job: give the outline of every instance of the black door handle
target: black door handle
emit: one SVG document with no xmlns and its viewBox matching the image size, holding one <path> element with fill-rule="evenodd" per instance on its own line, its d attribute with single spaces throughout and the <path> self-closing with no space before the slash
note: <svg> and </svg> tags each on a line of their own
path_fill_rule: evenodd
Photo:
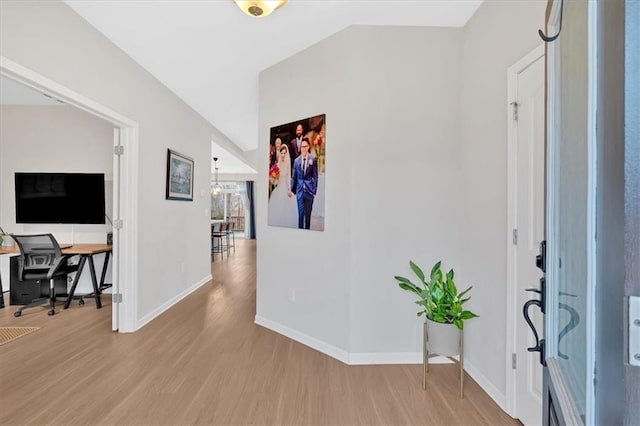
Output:
<svg viewBox="0 0 640 426">
<path fill-rule="evenodd" d="M 545 277 L 541 277 L 540 280 L 540 289 L 532 288 L 527 289 L 524 291 L 533 292 L 539 294 L 540 294 L 540 303 L 536 305 L 539 306 L 543 314 L 546 314 L 546 282 Z"/>
<path fill-rule="evenodd" d="M 543 240 L 540 244 L 540 252 L 541 253 L 536 256 L 536 266 L 541 270 L 546 273 L 546 240 Z"/>
<path fill-rule="evenodd" d="M 536 342 L 535 346 L 526 349 L 530 352 L 540 352 L 540 363 L 544 366 L 546 366 L 546 362 L 544 354 L 545 348 L 545 339 L 540 339 L 537 331 L 530 318 L 529 313 L 529 308 L 534 305 L 539 307 L 542 310 L 543 305 L 541 301 L 536 299 L 531 299 L 524 304 L 523 309 L 523 315 L 525 320 L 529 326 L 534 336 Z M 540 292 L 541 291 L 534 289 L 530 289 L 536 292 Z"/>
</svg>

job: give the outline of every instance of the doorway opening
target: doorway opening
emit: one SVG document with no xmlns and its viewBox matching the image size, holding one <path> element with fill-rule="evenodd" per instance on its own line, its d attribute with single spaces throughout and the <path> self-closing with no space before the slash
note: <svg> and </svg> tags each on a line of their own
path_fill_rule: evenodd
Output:
<svg viewBox="0 0 640 426">
<path fill-rule="evenodd" d="M 0 55 L 0 74 L 21 84 L 86 112 L 111 124 L 115 127 L 113 135 L 114 156 L 113 163 L 113 230 L 113 250 L 112 269 L 114 302 L 112 309 L 112 330 L 122 332 L 134 332 L 137 328 L 137 271 L 138 257 L 136 227 L 138 214 L 136 204 L 137 199 L 138 124 L 126 117 L 54 81 Z"/>
<path fill-rule="evenodd" d="M 248 228 L 248 199 L 246 186 L 246 182 L 218 182 L 222 189 L 218 192 L 213 190 L 214 182 L 212 182 L 211 201 L 211 208 L 210 208 L 212 224 L 220 222 L 233 223 L 233 230 L 235 237 L 242 238 L 246 236 L 245 232 Z"/>
</svg>

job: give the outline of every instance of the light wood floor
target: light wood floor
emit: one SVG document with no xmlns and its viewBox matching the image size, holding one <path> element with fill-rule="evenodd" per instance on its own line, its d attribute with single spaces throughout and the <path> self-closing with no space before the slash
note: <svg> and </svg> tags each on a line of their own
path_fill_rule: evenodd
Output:
<svg viewBox="0 0 640 426">
<path fill-rule="evenodd" d="M 421 365 L 376 366 L 349 366 L 255 324 L 255 241 L 239 240 L 236 253 L 223 261 L 217 256 L 212 266 L 213 280 L 136 333 L 120 334 L 110 332 L 111 305 L 108 298 L 102 310 L 96 310 L 92 299 L 83 308 L 74 303 L 70 309 L 49 317 L 44 309 L 30 309 L 20 318 L 12 317 L 16 307 L 10 306 L 0 311 L 0 326 L 41 326 L 40 330 L 0 347 L 0 425 L 25 424 L 244 424 L 333 425 L 414 424 L 426 425 L 519 424 L 508 416 L 467 375 L 465 400 L 459 400 L 457 372 L 454 365 L 433 365 L 427 392 L 421 389 Z"/>
</svg>

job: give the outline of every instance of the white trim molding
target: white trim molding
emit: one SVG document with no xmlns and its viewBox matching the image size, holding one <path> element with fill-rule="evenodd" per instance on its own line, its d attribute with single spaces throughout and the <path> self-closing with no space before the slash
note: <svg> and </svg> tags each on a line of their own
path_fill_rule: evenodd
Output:
<svg viewBox="0 0 640 426">
<path fill-rule="evenodd" d="M 255 317 L 255 324 L 262 326 L 275 332 L 283 335 L 293 340 L 309 347 L 347 364 L 349 363 L 349 355 L 347 351 L 298 331 L 276 322 L 257 315 Z"/>
<path fill-rule="evenodd" d="M 137 123 L 99 103 L 60 84 L 3 56 L 0 56 L 0 74 L 18 82 L 35 90 L 48 95 L 89 113 L 97 117 L 114 124 L 119 127 L 136 127 Z"/>
<path fill-rule="evenodd" d="M 368 353 L 351 353 L 325 342 L 266 318 L 256 315 L 255 320 L 255 324 L 262 326 L 273 331 L 340 361 L 348 365 L 389 365 L 418 364 L 422 363 L 422 352 L 390 352 Z M 443 356 L 438 356 L 429 359 L 429 364 L 447 364 L 454 362 Z"/>
<path fill-rule="evenodd" d="M 504 394 L 485 376 L 471 363 L 465 359 L 464 368 L 467 373 L 496 403 L 504 411 L 508 414 L 507 406 L 508 400 L 505 394 Z"/>
<path fill-rule="evenodd" d="M 163 304 L 146 315 L 137 322 L 136 327 L 133 331 L 135 331 L 141 328 L 163 313 L 170 308 L 195 291 L 212 280 L 212 276 L 213 275 L 209 274 L 185 290 Z"/>
<path fill-rule="evenodd" d="M 349 353 L 349 365 L 388 365 L 411 364 L 422 364 L 422 352 L 384 352 L 382 353 Z M 436 356 L 429 359 L 429 364 L 451 364 L 454 362 L 443 356 Z M 453 358 L 458 359 L 458 357 Z"/>
<path fill-rule="evenodd" d="M 120 157 L 119 170 L 119 180 L 120 184 L 119 199 L 119 213 L 113 217 L 121 219 L 124 227 L 113 235 L 118 236 L 118 240 L 114 239 L 117 248 L 120 252 L 119 257 L 120 266 L 119 271 L 119 289 L 123 297 L 118 310 L 119 318 L 119 332 L 133 332 L 139 328 L 135 325 L 138 321 L 138 256 L 139 252 L 138 239 L 138 195 L 139 131 L 137 125 L 132 127 L 120 127 L 120 145 L 124 147 L 124 154 Z"/>
</svg>

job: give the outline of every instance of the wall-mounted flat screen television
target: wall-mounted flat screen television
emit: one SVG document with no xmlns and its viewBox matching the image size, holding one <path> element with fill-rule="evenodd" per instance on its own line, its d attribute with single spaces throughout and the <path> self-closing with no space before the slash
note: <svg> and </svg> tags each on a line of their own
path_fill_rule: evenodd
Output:
<svg viewBox="0 0 640 426">
<path fill-rule="evenodd" d="M 30 173 L 16 172 L 15 177 L 15 189 L 16 223 L 60 224 L 105 224 L 105 187 L 104 174 L 98 173 Z"/>
</svg>

